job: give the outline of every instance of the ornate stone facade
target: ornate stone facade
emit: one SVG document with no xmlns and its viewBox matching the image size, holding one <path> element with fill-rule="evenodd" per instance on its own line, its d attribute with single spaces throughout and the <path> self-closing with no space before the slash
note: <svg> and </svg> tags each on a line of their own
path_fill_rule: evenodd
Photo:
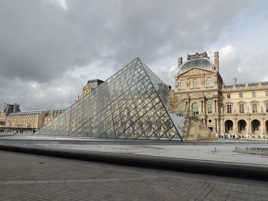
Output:
<svg viewBox="0 0 268 201">
<path fill-rule="evenodd" d="M 0 112 L 0 131 L 26 131 L 26 130 L 30 131 L 36 130 L 42 127 L 48 123 L 50 121 L 54 119 L 65 110 L 57 110 L 41 111 L 21 112 L 11 112 L 7 113 L 5 110 L 2 112 Z"/>
<path fill-rule="evenodd" d="M 2 106 L 3 110 L 0 114 L 0 132 L 3 131 L 15 131 L 36 130 L 41 128 L 46 125 L 49 121 L 53 120 L 65 110 L 45 110 L 39 111 L 21 112 L 18 104 L 3 104 Z M 82 93 L 78 96 L 76 97 L 76 101 L 82 100 L 81 99 L 81 98 L 93 92 L 94 92 L 95 88 L 104 82 L 104 81 L 97 79 L 95 80 L 89 80 L 85 86 L 83 88 Z"/>
<path fill-rule="evenodd" d="M 88 94 L 89 94 L 93 91 L 94 91 L 96 87 L 97 87 L 105 81 L 97 79 L 96 79 L 94 80 L 88 80 L 85 86 L 83 87 L 82 92 L 82 93 L 75 98 L 76 103 L 77 102 L 82 99 L 82 98 Z"/>
<path fill-rule="evenodd" d="M 170 98 L 173 110 L 180 114 L 185 114 L 190 116 L 194 116 L 200 120 L 213 132 L 220 138 L 242 138 L 246 139 L 250 138 L 268 138 L 268 82 L 252 83 L 244 84 L 224 85 L 223 80 L 219 72 L 219 52 L 214 52 L 214 63 L 212 64 L 206 52 L 200 54 L 188 55 L 187 59 L 184 63 L 181 57 L 178 61 L 179 71 L 176 77 L 176 86 Z"/>
</svg>

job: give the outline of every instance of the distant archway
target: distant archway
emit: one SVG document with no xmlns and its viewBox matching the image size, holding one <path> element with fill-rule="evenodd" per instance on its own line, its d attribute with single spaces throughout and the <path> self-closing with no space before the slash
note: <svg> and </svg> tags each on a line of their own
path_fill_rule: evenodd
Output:
<svg viewBox="0 0 268 201">
<path fill-rule="evenodd" d="M 251 124 L 252 129 L 252 133 L 255 133 L 259 131 L 260 129 L 260 121 L 256 119 L 252 121 Z"/>
<path fill-rule="evenodd" d="M 225 132 L 227 133 L 231 133 L 229 132 L 233 131 L 233 122 L 231 120 L 227 120 L 225 123 Z"/>
<path fill-rule="evenodd" d="M 238 132 L 241 133 L 246 130 L 246 128 L 247 124 L 245 120 L 239 120 L 238 123 Z"/>
</svg>

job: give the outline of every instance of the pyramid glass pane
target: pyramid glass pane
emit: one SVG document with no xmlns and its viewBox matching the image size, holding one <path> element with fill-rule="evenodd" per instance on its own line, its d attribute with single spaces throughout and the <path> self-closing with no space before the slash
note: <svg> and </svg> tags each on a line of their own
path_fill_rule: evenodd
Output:
<svg viewBox="0 0 268 201">
<path fill-rule="evenodd" d="M 168 111 L 166 98 L 168 91 L 168 87 L 146 66 L 142 62 L 138 57 L 126 66 L 109 78 L 92 92 L 68 108 L 67 110 L 54 120 L 50 122 L 37 133 L 41 135 L 58 136 L 79 136 L 99 138 L 117 138 L 140 139 L 181 139 L 181 136 L 173 122 Z"/>
</svg>

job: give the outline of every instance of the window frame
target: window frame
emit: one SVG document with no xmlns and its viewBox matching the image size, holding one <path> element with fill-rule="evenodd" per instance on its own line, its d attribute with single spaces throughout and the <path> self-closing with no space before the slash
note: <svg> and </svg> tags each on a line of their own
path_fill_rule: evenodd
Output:
<svg viewBox="0 0 268 201">
<path fill-rule="evenodd" d="M 252 103 L 252 113 L 258 113 L 258 104 L 256 103 Z M 254 107 L 255 106 L 257 107 Z"/>
<path fill-rule="evenodd" d="M 192 102 L 191 109 L 193 114 L 199 114 L 199 112 L 198 103 L 194 102 L 193 104 Z M 195 109 L 196 109 L 196 110 L 195 111 Z"/>
<path fill-rule="evenodd" d="M 230 114 L 231 112 L 232 114 L 232 108 L 233 104 L 231 103 L 227 103 L 226 106 L 226 113 Z"/>
<path fill-rule="evenodd" d="M 213 112 L 213 105 L 210 103 L 208 103 L 207 106 L 207 112 L 208 114 L 212 114 Z"/>
<path fill-rule="evenodd" d="M 239 103 L 239 113 L 245 113 L 245 104 L 243 103 Z"/>
<path fill-rule="evenodd" d="M 198 83 L 197 79 L 192 79 L 192 88 L 195 88 L 193 89 L 198 88 Z"/>
<path fill-rule="evenodd" d="M 210 77 L 206 79 L 206 88 L 213 88 L 214 86 L 213 87 L 214 83 L 214 78 Z"/>
</svg>

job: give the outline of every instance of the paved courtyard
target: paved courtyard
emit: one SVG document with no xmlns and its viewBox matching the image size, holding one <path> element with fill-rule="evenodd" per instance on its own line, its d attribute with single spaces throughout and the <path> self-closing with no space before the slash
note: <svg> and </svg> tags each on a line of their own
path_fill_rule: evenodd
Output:
<svg viewBox="0 0 268 201">
<path fill-rule="evenodd" d="M 73 201 L 87 200 L 91 201 L 98 200 L 104 201 L 115 200 L 126 201 L 130 200 L 149 201 L 147 200 L 160 201 L 178 200 L 185 201 L 268 201 L 268 183 L 258 181 L 228 178 L 212 176 L 146 169 L 97 163 L 33 155 L 0 151 L 0 201 L 36 201 L 51 200 L 56 201 L 75 200 Z"/>
<path fill-rule="evenodd" d="M 0 144 L 17 145 L 21 145 L 37 147 L 43 148 L 41 147 L 56 149 L 62 149 L 88 151 L 93 151 L 115 153 L 123 153 L 141 155 L 165 157 L 211 161 L 230 163 L 234 163 L 257 166 L 264 166 L 268 167 L 268 155 L 261 155 L 242 153 L 235 152 L 236 148 L 242 149 L 256 147 L 268 149 L 268 141 L 227 141 L 209 142 L 187 143 L 183 143 L 171 141 L 152 141 L 148 140 L 143 141 L 127 140 L 100 139 L 80 138 L 47 137 L 33 136 L 9 136 L 9 137 L 0 137 Z"/>
</svg>

